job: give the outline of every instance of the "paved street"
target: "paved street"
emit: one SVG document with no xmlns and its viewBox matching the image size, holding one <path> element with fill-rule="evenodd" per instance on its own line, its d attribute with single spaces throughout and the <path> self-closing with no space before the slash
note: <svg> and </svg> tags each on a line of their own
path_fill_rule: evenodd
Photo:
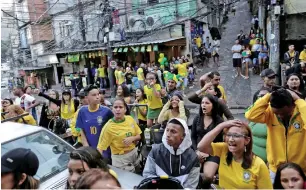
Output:
<svg viewBox="0 0 306 190">
<path fill-rule="evenodd" d="M 220 63 L 221 65 L 218 69 L 211 58 L 209 68 L 205 67 L 199 69 L 199 74 L 197 75 L 197 79 L 203 74 L 207 72 L 216 70 L 220 72 L 221 76 L 221 84 L 225 89 L 227 95 L 228 101 L 228 105 L 235 116 L 242 119 L 245 108 L 252 104 L 252 99 L 253 95 L 259 88 L 263 84 L 259 76 L 260 75 L 254 75 L 250 73 L 250 78 L 247 80 L 243 79 L 242 77 L 234 78 L 235 73 L 232 64 L 232 57 L 231 48 L 236 38 L 238 33 L 242 30 L 246 33 L 248 33 L 250 29 L 251 25 L 251 14 L 250 14 L 247 1 L 239 1 L 235 6 L 237 11 L 235 16 L 231 13 L 229 13 L 229 20 L 223 27 L 222 39 L 220 40 L 221 44 L 220 51 Z M 187 90 L 188 92 L 200 89 L 199 82 L 195 82 L 195 86 L 192 88 Z"/>
</svg>

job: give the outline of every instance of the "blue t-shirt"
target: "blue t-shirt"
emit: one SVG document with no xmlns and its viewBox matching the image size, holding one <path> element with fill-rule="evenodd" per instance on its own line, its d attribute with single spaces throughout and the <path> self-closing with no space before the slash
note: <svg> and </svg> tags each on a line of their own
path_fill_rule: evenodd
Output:
<svg viewBox="0 0 306 190">
<path fill-rule="evenodd" d="M 88 106 L 82 106 L 79 111 L 78 114 L 76 122 L 76 126 L 77 128 L 81 128 L 85 134 L 87 140 L 90 147 L 97 148 L 98 143 L 100 135 L 101 132 L 103 127 L 108 121 L 110 119 L 114 116 L 112 112 L 109 108 L 104 106 L 100 106 L 98 110 L 94 112 L 89 111 Z M 110 153 L 105 153 L 107 152 L 103 151 L 103 156 L 109 158 L 110 158 Z"/>
</svg>

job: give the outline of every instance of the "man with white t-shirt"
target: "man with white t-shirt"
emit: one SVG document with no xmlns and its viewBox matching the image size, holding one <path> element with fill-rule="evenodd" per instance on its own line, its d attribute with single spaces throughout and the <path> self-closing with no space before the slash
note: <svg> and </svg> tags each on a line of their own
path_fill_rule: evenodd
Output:
<svg viewBox="0 0 306 190">
<path fill-rule="evenodd" d="M 236 68 L 237 73 L 236 73 L 235 77 L 238 77 L 240 74 L 243 78 L 244 77 L 241 73 L 242 61 L 241 62 L 242 54 L 241 56 L 242 47 L 239 43 L 239 40 L 237 40 L 236 39 L 234 47 L 233 45 L 232 47 L 233 59 L 233 67 Z"/>
<path fill-rule="evenodd" d="M 35 109 L 33 108 L 38 105 L 35 103 L 35 99 L 34 97 L 27 94 L 25 94 L 24 89 L 22 87 L 18 86 L 13 89 L 13 94 L 18 97 L 15 100 L 15 105 L 18 105 L 27 112 L 30 112 L 28 113 L 32 114 L 32 109 Z M 37 120 L 37 118 L 33 118 L 36 120 Z"/>
</svg>

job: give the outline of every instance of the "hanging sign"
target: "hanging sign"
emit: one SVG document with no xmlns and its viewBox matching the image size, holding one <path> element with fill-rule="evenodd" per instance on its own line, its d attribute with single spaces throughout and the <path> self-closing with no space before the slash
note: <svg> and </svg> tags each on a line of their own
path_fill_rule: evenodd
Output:
<svg viewBox="0 0 306 190">
<path fill-rule="evenodd" d="M 117 65 L 117 62 L 115 61 L 110 61 L 109 66 L 113 69 L 115 69 Z"/>
</svg>

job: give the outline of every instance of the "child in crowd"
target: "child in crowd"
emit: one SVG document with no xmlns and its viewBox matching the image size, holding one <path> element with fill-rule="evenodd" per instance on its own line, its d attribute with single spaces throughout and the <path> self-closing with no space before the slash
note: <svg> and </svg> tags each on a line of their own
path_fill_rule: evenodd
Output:
<svg viewBox="0 0 306 190">
<path fill-rule="evenodd" d="M 160 112 L 163 106 L 163 105 L 160 92 L 161 90 L 161 86 L 158 84 L 156 84 L 156 75 L 153 73 L 148 73 L 146 76 L 147 84 L 144 88 L 144 93 L 146 94 L 148 103 L 147 122 L 147 126 L 150 127 L 153 125 L 153 121 L 158 118 Z"/>
</svg>

